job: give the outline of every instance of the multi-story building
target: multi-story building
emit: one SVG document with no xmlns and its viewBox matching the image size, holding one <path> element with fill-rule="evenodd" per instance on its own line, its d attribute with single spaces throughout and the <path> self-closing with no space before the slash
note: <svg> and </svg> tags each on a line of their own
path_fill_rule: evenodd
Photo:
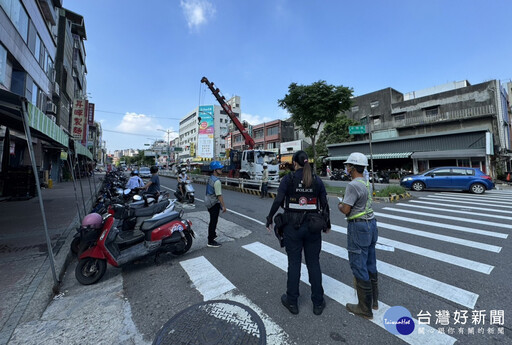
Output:
<svg viewBox="0 0 512 345">
<path fill-rule="evenodd" d="M 230 119 L 227 113 L 218 105 L 199 106 L 182 118 L 179 125 L 179 147 L 184 150 L 178 153 L 178 158 L 181 164 L 187 160 L 200 160 L 226 157 L 226 137 L 228 136 Z M 230 105 L 234 114 L 239 117 L 240 111 L 240 96 L 235 96 L 226 102 Z"/>
<path fill-rule="evenodd" d="M 55 90 L 58 96 L 54 101 L 57 120 L 57 123 L 71 132 L 70 122 L 71 122 L 73 102 L 76 99 L 83 99 L 87 98 L 86 87 L 86 72 L 84 39 L 86 39 L 86 34 L 84 20 L 82 16 L 64 8 L 59 8 L 58 15 L 59 19 L 58 28 L 58 41 L 56 55 L 56 85 Z"/>
<path fill-rule="evenodd" d="M 254 125 L 253 124 L 250 134 L 255 142 L 255 149 L 268 150 L 273 150 L 277 153 L 279 151 L 280 143 L 294 140 L 294 126 L 292 122 L 277 120 Z M 237 130 L 231 133 L 231 148 L 238 150 L 244 150 L 245 142 L 241 133 Z"/>
<path fill-rule="evenodd" d="M 498 80 L 493 80 L 474 85 L 466 81 L 450 83 L 419 91 L 403 94 L 391 88 L 388 88 L 353 98 L 353 105 L 347 116 L 367 126 L 367 132 L 371 132 L 371 148 L 376 170 L 397 170 L 404 169 L 416 172 L 434 167 L 447 165 L 476 167 L 494 177 L 506 170 L 510 170 L 511 146 L 510 122 L 507 107 L 507 93 Z M 370 155 L 370 133 L 355 136 L 357 141 L 353 142 L 328 145 L 329 159 L 334 166 L 341 166 L 351 152 L 357 151 Z"/>
</svg>

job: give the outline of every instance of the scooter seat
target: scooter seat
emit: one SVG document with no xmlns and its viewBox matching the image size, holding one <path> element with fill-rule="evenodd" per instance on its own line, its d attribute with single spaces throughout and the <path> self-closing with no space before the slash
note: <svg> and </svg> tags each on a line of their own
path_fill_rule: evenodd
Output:
<svg viewBox="0 0 512 345">
<path fill-rule="evenodd" d="M 143 231 L 145 231 L 153 229 L 172 221 L 173 220 L 179 218 L 179 213 L 175 211 L 172 211 L 165 215 L 165 216 L 152 219 L 145 220 L 142 224 L 140 228 Z"/>
<path fill-rule="evenodd" d="M 120 246 L 126 246 L 134 244 L 143 241 L 145 236 L 143 232 L 139 230 L 134 230 L 130 231 L 120 231 L 117 236 L 115 240 L 115 243 Z"/>
<path fill-rule="evenodd" d="M 139 217 L 152 216 L 152 215 L 163 211 L 169 204 L 168 200 L 165 200 L 147 207 L 141 208 L 137 208 L 132 210 L 132 215 L 136 217 Z"/>
</svg>

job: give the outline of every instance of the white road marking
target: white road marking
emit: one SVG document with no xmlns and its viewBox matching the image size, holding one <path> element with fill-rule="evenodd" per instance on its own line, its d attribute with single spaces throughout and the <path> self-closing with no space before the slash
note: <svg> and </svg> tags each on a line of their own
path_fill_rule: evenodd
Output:
<svg viewBox="0 0 512 345">
<path fill-rule="evenodd" d="M 467 198 L 461 198 L 445 196 L 439 195 L 440 196 L 433 195 L 429 195 L 426 197 L 421 197 L 420 199 L 438 200 L 447 201 L 451 201 L 464 204 L 478 205 L 482 205 L 483 203 L 479 201 L 470 201 L 469 202 Z M 512 209 L 512 206 L 507 206 L 502 203 L 498 202 L 487 201 L 483 204 L 495 207 L 510 209 Z"/>
<path fill-rule="evenodd" d="M 494 266 L 489 265 L 471 260 L 448 254 L 420 247 L 397 241 L 385 238 L 379 235 L 378 239 L 378 243 L 391 246 L 397 249 L 405 251 L 439 261 L 475 271 L 486 274 L 490 274 L 494 267 Z M 347 234 L 347 229 L 337 225 L 332 225 L 332 231 Z"/>
<path fill-rule="evenodd" d="M 440 333 L 436 330 L 427 325 L 421 325 L 425 327 L 425 334 L 418 334 L 418 327 L 410 334 L 405 336 L 401 335 L 395 335 L 408 344 L 428 345 L 433 344 L 454 344 L 456 339 L 445 334 Z M 342 305 L 346 305 L 346 303 L 355 301 L 354 289 L 322 273 L 323 286 L 325 295 L 331 298 Z M 255 242 L 242 247 L 263 259 L 269 263 L 286 272 L 288 264 L 286 255 L 283 254 L 259 242 Z M 380 301 L 379 302 L 379 309 L 373 311 L 374 318 L 369 321 L 380 327 L 385 329 L 383 322 L 384 313 L 391 307 Z M 306 265 L 302 263 L 301 274 L 301 281 L 309 285 L 309 280 Z M 414 323 L 418 325 L 418 320 L 413 318 Z"/>
<path fill-rule="evenodd" d="M 471 223 L 503 228 L 510 229 L 512 225 L 493 222 L 464 218 L 438 214 L 434 213 L 428 213 L 420 212 L 389 207 L 384 207 L 383 209 L 392 211 L 429 217 L 433 218 L 437 218 L 450 220 L 460 222 L 467 222 Z M 508 234 L 504 234 L 486 231 L 488 236 L 507 238 Z M 445 225 L 446 228 L 454 229 L 457 230 L 458 226 L 449 225 Z M 492 235 L 488 233 L 495 234 L 500 234 L 504 236 L 504 237 Z M 418 220 L 414 220 L 414 222 L 423 222 Z M 464 229 L 459 231 L 465 231 Z M 436 224 L 441 224 L 440 222 Z"/>
<path fill-rule="evenodd" d="M 290 344 L 289 337 L 286 332 L 255 304 L 243 294 L 235 294 L 233 290 L 237 288 L 215 268 L 204 256 L 179 262 L 187 273 L 195 287 L 203 296 L 205 301 L 216 299 L 225 299 L 235 301 L 245 305 L 252 309 L 257 313 L 264 323 L 267 336 L 267 343 L 272 344 Z"/>
<path fill-rule="evenodd" d="M 179 262 L 185 270 L 198 291 L 203 295 L 205 301 L 213 299 L 220 295 L 232 290 L 236 287 L 228 280 L 204 257 L 199 257 L 197 258 L 191 259 Z"/>
<path fill-rule="evenodd" d="M 469 209 L 480 210 L 489 212 L 500 213 L 510 214 L 510 211 L 504 210 L 499 210 L 487 208 L 471 206 L 460 205 L 456 204 L 449 204 L 445 203 L 433 202 L 417 200 L 409 200 L 409 203 L 417 203 L 429 205 L 435 205 L 444 207 L 459 208 Z M 424 198 L 419 198 L 422 199 Z"/>
<path fill-rule="evenodd" d="M 463 195 L 456 193 L 440 192 L 442 193 L 435 193 L 435 195 L 446 196 L 450 196 L 463 197 L 466 199 L 480 200 L 479 201 L 483 200 L 504 201 L 508 201 L 512 200 L 512 197 L 504 196 L 499 196 L 479 195 L 471 194 L 467 195 Z"/>
<path fill-rule="evenodd" d="M 417 219 L 408 218 L 379 212 L 374 212 L 375 215 L 380 217 L 389 218 L 402 221 L 407 222 L 426 225 L 433 226 L 437 228 L 446 228 L 446 229 L 476 234 L 493 237 L 506 239 L 508 236 L 508 234 L 494 232 L 465 227 L 436 222 L 434 222 Z"/>
<path fill-rule="evenodd" d="M 446 212 L 450 212 L 460 214 L 465 214 L 482 217 L 489 217 L 495 219 L 512 220 L 512 217 L 503 216 L 485 213 L 480 213 L 469 211 L 458 210 L 454 210 L 437 207 L 431 207 L 419 205 L 416 205 L 408 203 L 398 203 L 394 205 L 396 206 L 409 207 L 422 209 L 426 210 L 430 210 Z M 508 228 L 512 227 L 512 223 L 506 227 Z M 475 208 L 469 207 L 465 207 L 469 209 L 473 209 Z"/>
<path fill-rule="evenodd" d="M 479 295 L 474 293 L 451 285 L 402 268 L 397 266 L 393 265 L 377 260 L 377 271 L 382 274 L 417 288 L 472 309 L 475 305 Z M 348 260 L 348 251 L 344 248 L 322 241 L 322 250 L 343 259 Z"/>
<path fill-rule="evenodd" d="M 402 232 L 408 234 L 434 239 L 465 246 L 479 249 L 498 253 L 501 251 L 501 247 L 483 243 L 469 240 L 462 239 L 455 237 L 437 234 L 414 229 L 385 223 L 379 221 L 378 226 L 380 228 L 385 228 L 396 231 Z"/>
</svg>

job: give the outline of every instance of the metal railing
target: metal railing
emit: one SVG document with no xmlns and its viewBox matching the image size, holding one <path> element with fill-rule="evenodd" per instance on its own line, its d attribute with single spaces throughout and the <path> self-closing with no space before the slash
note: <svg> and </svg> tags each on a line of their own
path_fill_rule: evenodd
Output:
<svg viewBox="0 0 512 345">
<path fill-rule="evenodd" d="M 229 185 L 237 187 L 242 189 L 245 188 L 258 188 L 262 185 L 261 181 L 253 180 L 248 180 L 240 178 L 230 178 L 222 176 L 218 179 L 225 185 Z M 194 182 L 206 184 L 209 177 L 205 175 L 189 174 Z M 171 173 L 170 171 L 160 170 L 159 175 L 167 177 L 176 178 L 176 174 Z M 270 188 L 279 188 L 279 182 L 275 182 L 269 181 L 267 186 Z"/>
</svg>

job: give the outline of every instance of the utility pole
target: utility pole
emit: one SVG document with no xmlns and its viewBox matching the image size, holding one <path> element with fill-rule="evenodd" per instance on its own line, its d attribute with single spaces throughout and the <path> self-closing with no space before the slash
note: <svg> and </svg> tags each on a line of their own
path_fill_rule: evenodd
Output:
<svg viewBox="0 0 512 345">
<path fill-rule="evenodd" d="M 370 155 L 371 169 L 370 174 L 372 181 L 372 190 L 374 194 L 375 192 L 375 182 L 374 169 L 373 162 L 372 143 L 372 129 L 373 115 L 373 111 L 371 107 L 371 112 L 368 125 L 369 131 L 369 143 Z"/>
<path fill-rule="evenodd" d="M 167 150 L 167 161 L 166 159 L 167 164 L 167 168 L 169 168 L 170 162 L 170 133 L 174 131 L 170 130 L 156 129 L 159 131 L 165 132 L 167 135 L 167 144 L 166 142 Z"/>
</svg>

